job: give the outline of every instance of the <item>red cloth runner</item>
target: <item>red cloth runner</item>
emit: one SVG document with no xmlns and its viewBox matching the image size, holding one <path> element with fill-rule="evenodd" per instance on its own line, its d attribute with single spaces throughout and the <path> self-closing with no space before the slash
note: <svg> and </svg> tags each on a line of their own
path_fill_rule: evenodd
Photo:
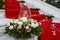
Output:
<svg viewBox="0 0 60 40">
<path fill-rule="evenodd" d="M 49 28 L 52 22 L 52 19 L 42 19 L 44 20 L 40 21 L 42 29 L 43 29 L 43 34 L 40 34 L 40 36 L 41 40 L 50 40 L 49 36 L 50 38 L 49 34 L 50 34 Z"/>
<path fill-rule="evenodd" d="M 52 20 L 51 19 L 47 19 L 49 20 L 44 22 L 43 20 L 39 22 L 43 23 L 41 25 L 44 33 L 40 35 L 41 40 L 60 40 L 60 23 L 52 23 Z"/>
<path fill-rule="evenodd" d="M 52 23 L 52 26 L 51 26 L 51 31 L 53 31 L 52 35 L 53 34 L 52 36 L 54 36 L 55 40 L 60 40 L 60 23 Z M 54 35 L 55 34 L 55 35 Z M 53 38 L 53 37 L 52 38 Z"/>
<path fill-rule="evenodd" d="M 39 14 L 39 12 L 33 8 L 30 8 L 31 15 L 38 14 Z"/>
<path fill-rule="evenodd" d="M 31 15 L 31 19 L 32 18 L 38 21 L 38 22 L 46 18 L 44 14 L 34 14 L 36 15 Z"/>
</svg>

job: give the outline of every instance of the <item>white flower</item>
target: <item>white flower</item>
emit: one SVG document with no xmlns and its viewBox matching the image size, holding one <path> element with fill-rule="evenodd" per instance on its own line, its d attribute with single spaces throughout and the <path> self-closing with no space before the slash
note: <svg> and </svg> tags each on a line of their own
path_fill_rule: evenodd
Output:
<svg viewBox="0 0 60 40">
<path fill-rule="evenodd" d="M 7 23 L 7 26 L 10 26 L 10 23 Z"/>
<path fill-rule="evenodd" d="M 38 23 L 33 23 L 32 22 L 31 27 L 36 28 L 38 25 Z"/>
<path fill-rule="evenodd" d="M 19 19 L 22 20 L 24 22 L 28 21 L 27 20 L 27 17 L 23 17 Z"/>
<path fill-rule="evenodd" d="M 19 25 L 17 28 L 18 29 L 22 29 L 22 26 Z"/>
<path fill-rule="evenodd" d="M 34 23 L 33 24 L 32 22 L 31 27 L 35 28 L 36 27 Z"/>
<path fill-rule="evenodd" d="M 14 21 L 12 20 L 9 22 L 14 23 Z"/>
<path fill-rule="evenodd" d="M 19 21 L 18 23 L 19 25 L 23 25 L 23 22 Z"/>
<path fill-rule="evenodd" d="M 18 19 L 16 19 L 15 18 L 14 23 L 18 23 Z"/>
<path fill-rule="evenodd" d="M 10 30 L 13 29 L 13 26 L 10 26 L 9 28 Z"/>
<path fill-rule="evenodd" d="M 29 26 L 26 26 L 26 29 L 29 29 Z"/>
</svg>

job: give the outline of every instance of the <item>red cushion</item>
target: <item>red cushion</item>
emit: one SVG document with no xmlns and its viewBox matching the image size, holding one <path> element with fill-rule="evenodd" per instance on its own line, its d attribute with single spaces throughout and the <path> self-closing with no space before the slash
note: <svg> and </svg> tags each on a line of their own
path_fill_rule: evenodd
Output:
<svg viewBox="0 0 60 40">
<path fill-rule="evenodd" d="M 18 18 L 19 16 L 20 9 L 8 9 L 6 8 L 5 12 L 6 12 L 5 16 L 6 14 L 6 18 Z"/>
<path fill-rule="evenodd" d="M 37 14 L 39 14 L 39 11 L 35 10 L 34 8 L 30 8 L 31 13 L 32 15 Z"/>
<path fill-rule="evenodd" d="M 38 22 L 44 19 L 45 19 L 45 15 L 43 14 L 34 14 L 36 15 L 31 15 L 31 19 L 32 18 L 38 21 Z"/>
</svg>

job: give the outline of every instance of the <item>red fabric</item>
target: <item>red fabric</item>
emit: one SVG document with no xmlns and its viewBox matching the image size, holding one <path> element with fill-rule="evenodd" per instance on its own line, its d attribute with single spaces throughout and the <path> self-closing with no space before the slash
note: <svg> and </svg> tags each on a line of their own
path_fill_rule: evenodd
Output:
<svg viewBox="0 0 60 40">
<path fill-rule="evenodd" d="M 41 40 L 48 40 L 52 40 L 52 38 L 51 39 L 49 38 L 53 36 L 49 36 L 50 33 L 51 35 L 49 28 L 52 22 L 52 19 L 43 19 L 43 20 L 39 22 L 43 23 L 41 25 L 43 30 L 43 34 L 40 35 Z"/>
<path fill-rule="evenodd" d="M 20 9 L 10 9 L 6 8 L 6 15 L 5 13 L 6 17 L 7 18 L 18 18 L 19 16 Z"/>
<path fill-rule="evenodd" d="M 40 21 L 42 24 L 41 25 L 44 33 L 40 35 L 41 40 L 60 40 L 60 23 L 54 23 L 50 22 L 53 20 L 49 19 L 48 20 L 48 21 L 43 22 L 45 21 Z M 55 36 L 54 33 L 52 31 L 55 31 Z M 53 26 L 54 26 L 54 27 L 53 28 Z"/>
<path fill-rule="evenodd" d="M 6 3 L 17 1 L 18 0 L 5 0 Z"/>
<path fill-rule="evenodd" d="M 34 8 L 30 8 L 31 14 L 31 15 L 38 14 L 39 14 L 39 11 L 35 10 Z"/>
<path fill-rule="evenodd" d="M 20 3 L 16 1 L 12 1 L 14 2 L 9 2 L 6 4 L 5 11 L 6 18 L 18 18 L 20 11 Z"/>
<path fill-rule="evenodd" d="M 45 15 L 43 14 L 34 14 L 36 15 L 31 15 L 31 19 L 32 18 L 38 21 L 38 22 L 44 19 L 45 19 Z"/>
<path fill-rule="evenodd" d="M 55 24 L 56 28 L 56 40 L 60 40 L 60 23 L 57 23 Z"/>
<path fill-rule="evenodd" d="M 60 23 L 52 23 L 54 24 L 54 28 L 51 30 L 54 30 L 56 35 L 54 36 L 55 38 L 55 40 L 60 40 Z"/>
<path fill-rule="evenodd" d="M 9 2 L 6 4 L 6 8 L 18 9 L 20 9 L 20 3 L 17 1 L 13 2 Z"/>
</svg>

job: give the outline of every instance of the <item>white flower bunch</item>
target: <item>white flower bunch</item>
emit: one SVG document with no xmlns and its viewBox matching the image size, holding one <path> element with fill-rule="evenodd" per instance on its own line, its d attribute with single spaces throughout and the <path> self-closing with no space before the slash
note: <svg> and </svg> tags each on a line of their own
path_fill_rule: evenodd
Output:
<svg viewBox="0 0 60 40">
<path fill-rule="evenodd" d="M 34 19 L 28 19 L 27 17 L 23 17 L 19 19 L 13 19 L 13 20 L 11 20 L 11 22 L 7 24 L 7 26 L 5 30 L 7 31 L 5 32 L 6 34 L 10 34 L 10 36 L 16 37 L 15 38 L 18 37 L 19 39 L 22 38 L 23 35 L 23 39 L 25 39 L 25 38 L 27 39 L 32 37 L 32 35 L 37 35 L 38 37 L 39 33 L 41 33 L 42 31 L 40 27 L 40 25 L 41 23 L 37 22 L 37 20 L 34 20 Z M 26 36 L 27 34 L 28 36 Z M 17 35 L 17 34 L 19 34 Z M 21 34 L 23 34 L 21 35 Z M 31 35 L 31 34 L 33 34 Z"/>
<path fill-rule="evenodd" d="M 13 29 L 13 26 L 10 26 L 9 28 L 10 30 Z"/>
<path fill-rule="evenodd" d="M 39 26 L 39 23 L 36 20 L 33 20 L 33 19 L 28 19 L 26 17 L 23 17 L 19 19 L 14 19 L 14 20 L 11 20 L 11 22 L 7 24 L 8 27 L 10 25 L 9 29 L 17 28 L 17 29 L 22 29 L 22 25 L 24 26 L 25 29 L 30 29 L 32 27 L 32 28 L 35 28 Z M 29 23 L 29 21 L 31 22 Z M 26 27 L 25 25 L 27 25 Z M 24 25 L 24 24 L 26 24 Z M 10 24 L 11 23 L 11 24 Z M 12 24 L 12 25 L 11 25 Z"/>
</svg>

